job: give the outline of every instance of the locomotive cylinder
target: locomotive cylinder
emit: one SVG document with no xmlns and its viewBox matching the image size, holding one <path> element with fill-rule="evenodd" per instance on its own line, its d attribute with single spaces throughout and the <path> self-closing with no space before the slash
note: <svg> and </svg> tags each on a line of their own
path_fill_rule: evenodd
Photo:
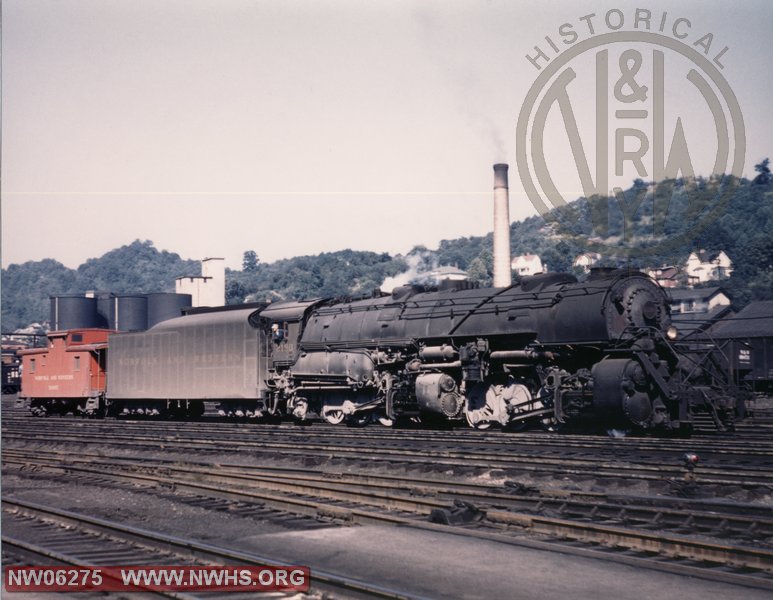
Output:
<svg viewBox="0 0 773 600">
<path fill-rule="evenodd" d="M 596 364 L 592 370 L 594 385 L 593 401 L 596 417 L 610 424 L 621 425 L 628 425 L 632 424 L 644 426 L 653 414 L 653 399 L 650 394 L 647 378 L 641 367 L 637 362 L 627 359 L 609 359 Z"/>
<path fill-rule="evenodd" d="M 455 380 L 448 374 L 432 373 L 422 375 L 417 378 L 415 387 L 418 404 L 422 411 L 437 413 L 449 417 L 455 417 L 461 414 L 464 398 L 458 391 Z"/>
</svg>

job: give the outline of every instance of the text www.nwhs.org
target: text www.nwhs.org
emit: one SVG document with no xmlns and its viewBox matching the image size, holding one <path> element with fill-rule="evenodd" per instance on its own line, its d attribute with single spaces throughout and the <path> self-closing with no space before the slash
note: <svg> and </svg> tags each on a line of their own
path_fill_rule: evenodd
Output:
<svg viewBox="0 0 773 600">
<path fill-rule="evenodd" d="M 131 566 L 87 567 L 17 567 L 5 568 L 4 587 L 7 592 L 25 592 L 146 591 L 203 591 L 304 592 L 310 589 L 310 568 L 300 566 L 283 567 L 217 566 L 206 567 L 196 566 Z"/>
</svg>

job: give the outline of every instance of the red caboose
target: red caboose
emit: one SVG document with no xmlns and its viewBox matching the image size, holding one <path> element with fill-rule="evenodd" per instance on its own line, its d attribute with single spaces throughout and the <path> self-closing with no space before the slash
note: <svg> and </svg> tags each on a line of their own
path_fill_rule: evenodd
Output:
<svg viewBox="0 0 773 600">
<path fill-rule="evenodd" d="M 106 388 L 107 337 L 114 331 L 103 329 L 73 329 L 75 330 L 49 332 L 47 347 L 20 351 L 22 362 L 22 381 L 20 397 L 28 400 L 31 413 L 41 416 L 54 413 L 65 414 L 69 412 L 86 415 L 96 415 L 104 403 L 104 396 Z"/>
</svg>

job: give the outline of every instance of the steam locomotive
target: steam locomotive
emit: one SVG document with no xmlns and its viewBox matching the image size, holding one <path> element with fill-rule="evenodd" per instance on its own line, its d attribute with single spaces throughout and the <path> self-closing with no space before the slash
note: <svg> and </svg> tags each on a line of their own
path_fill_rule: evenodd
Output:
<svg viewBox="0 0 773 600">
<path fill-rule="evenodd" d="M 690 427 L 690 412 L 679 375 L 679 359 L 668 340 L 678 335 L 670 325 L 668 302 L 661 287 L 641 273 L 596 270 L 583 284 L 568 274 L 547 274 L 524 278 L 519 284 L 505 288 L 465 289 L 464 283 L 448 282 L 447 287 L 430 293 L 414 285 L 396 289 L 390 297 L 314 306 L 298 323 L 304 326 L 291 337 L 298 340 L 294 353 L 282 356 L 268 381 L 269 411 L 281 407 L 298 419 L 306 419 L 311 411 L 334 423 L 346 419 L 363 420 L 370 411 L 385 425 L 406 418 L 461 421 L 482 429 L 493 424 L 517 428 L 536 420 L 550 429 L 585 422 L 595 426 L 674 430 Z M 253 323 L 265 331 L 277 324 L 269 309 L 251 317 Z"/>
<path fill-rule="evenodd" d="M 670 322 L 669 304 L 663 290 L 650 278 L 639 272 L 597 269 L 583 282 L 568 274 L 536 274 L 506 288 L 478 288 L 466 282 L 445 282 L 435 290 L 413 285 L 358 300 L 310 300 L 214 309 L 194 309 L 180 317 L 166 320 L 141 333 L 112 333 L 106 341 L 92 332 L 53 333 L 59 352 L 73 360 L 41 360 L 41 353 L 24 355 L 22 394 L 37 415 L 71 411 L 86 415 L 137 415 L 195 417 L 204 413 L 204 402 L 216 402 L 222 416 L 256 419 L 290 417 L 301 423 L 320 418 L 335 424 L 363 425 L 375 421 L 387 426 L 403 421 L 466 423 L 480 430 L 494 425 L 515 430 L 535 423 L 552 430 L 568 426 L 636 429 L 669 432 L 690 430 L 694 413 L 707 403 L 719 426 L 732 424 L 733 400 L 724 394 L 699 394 L 685 377 L 674 342 L 679 334 Z M 66 371 L 79 354 L 78 368 L 106 371 L 79 378 L 84 382 L 65 399 L 61 388 L 47 393 L 44 384 L 67 373 L 41 373 L 41 362 Z"/>
</svg>

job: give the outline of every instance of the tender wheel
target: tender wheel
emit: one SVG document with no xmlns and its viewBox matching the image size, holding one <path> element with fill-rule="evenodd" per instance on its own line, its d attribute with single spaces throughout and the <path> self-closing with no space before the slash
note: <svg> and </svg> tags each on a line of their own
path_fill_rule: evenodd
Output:
<svg viewBox="0 0 773 600">
<path fill-rule="evenodd" d="M 203 402 L 196 401 L 190 403 L 187 408 L 187 417 L 195 419 L 201 418 L 204 414 L 206 408 Z"/>
</svg>

